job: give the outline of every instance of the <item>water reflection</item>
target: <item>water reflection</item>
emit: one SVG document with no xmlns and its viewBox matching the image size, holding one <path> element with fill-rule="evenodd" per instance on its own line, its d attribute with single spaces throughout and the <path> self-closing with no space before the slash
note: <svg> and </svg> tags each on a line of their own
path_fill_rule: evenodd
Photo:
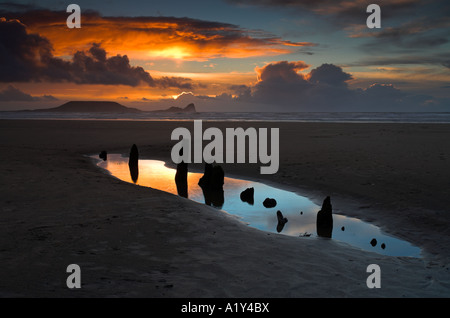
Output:
<svg viewBox="0 0 450 318">
<path fill-rule="evenodd" d="M 225 202 L 224 191 L 222 190 L 203 188 L 202 186 L 202 190 L 204 197 L 204 202 L 206 205 L 213 206 L 217 208 L 222 208 Z"/>
<path fill-rule="evenodd" d="M 137 146 L 134 143 L 130 150 L 129 161 L 128 163 L 129 167 L 130 175 L 133 182 L 134 183 L 136 183 L 138 179 L 139 175 L 139 154 Z"/>
<path fill-rule="evenodd" d="M 175 181 L 178 195 L 182 196 L 183 197 L 188 198 L 188 164 L 183 162 L 182 162 L 177 165 L 177 168 L 175 176 Z"/>
<path fill-rule="evenodd" d="M 139 176 L 139 169 L 138 164 L 134 165 L 129 165 L 130 175 L 133 182 L 134 183 L 136 184 Z"/>
<path fill-rule="evenodd" d="M 288 221 L 287 218 L 284 217 L 281 211 L 278 210 L 277 213 L 277 221 L 278 221 L 276 229 L 279 234 L 283 229 L 285 225 Z"/>
<path fill-rule="evenodd" d="M 205 199 L 205 204 L 219 208 L 223 207 L 225 200 L 223 187 L 224 181 L 224 172 L 221 166 L 214 166 L 209 163 L 205 164 L 205 168 L 203 176 L 199 180 L 198 184 L 201 188 Z"/>
<path fill-rule="evenodd" d="M 228 213 L 239 216 L 242 221 L 261 230 L 293 236 L 316 237 L 329 237 L 333 236 L 333 240 L 341 241 L 363 249 L 387 255 L 420 257 L 420 249 L 405 241 L 386 235 L 377 227 L 357 219 L 336 214 L 332 214 L 332 225 L 323 229 L 318 225 L 319 211 L 331 211 L 331 200 L 325 199 L 321 208 L 307 198 L 292 192 L 268 186 L 262 183 L 239 179 L 224 177 L 218 169 L 216 177 L 222 185 L 212 192 L 210 187 L 201 186 L 206 180 L 200 181 L 204 174 L 189 172 L 187 165 L 178 165 L 176 169 L 167 168 L 163 161 L 140 159 L 139 164 L 139 179 L 134 182 L 138 185 L 146 186 L 182 196 L 192 200 L 220 208 Z M 118 154 L 108 154 L 108 161 L 99 161 L 98 165 L 107 170 L 114 176 L 127 182 L 133 182 L 128 165 L 128 159 Z M 267 197 L 276 198 L 277 203 L 276 207 L 267 208 L 262 205 Z M 374 237 L 379 242 L 374 247 L 370 243 Z"/>
</svg>

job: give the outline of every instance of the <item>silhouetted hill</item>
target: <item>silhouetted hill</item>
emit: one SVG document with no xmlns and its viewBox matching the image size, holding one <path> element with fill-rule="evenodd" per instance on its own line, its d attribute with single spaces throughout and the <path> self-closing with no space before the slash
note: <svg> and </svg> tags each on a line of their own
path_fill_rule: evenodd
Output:
<svg viewBox="0 0 450 318">
<path fill-rule="evenodd" d="M 134 108 L 130 108 L 122 105 L 116 102 L 104 101 L 71 101 L 59 106 L 54 108 L 44 109 L 39 110 L 39 112 L 94 112 L 117 113 L 133 113 L 142 112 L 141 110 Z"/>
<path fill-rule="evenodd" d="M 163 110 L 158 110 L 154 112 L 191 112 L 195 113 L 196 111 L 195 105 L 192 103 L 191 103 L 184 108 L 176 107 L 170 107 L 169 109 Z"/>
<path fill-rule="evenodd" d="M 74 112 L 87 113 L 91 112 L 116 113 L 140 113 L 145 111 L 140 110 L 136 108 L 132 108 L 124 106 L 116 102 L 106 101 L 70 101 L 60 106 L 52 108 L 35 110 L 33 111 L 44 112 Z M 195 105 L 192 103 L 183 108 L 179 107 L 171 107 L 167 109 L 163 110 L 157 110 L 151 112 L 171 112 L 175 113 L 184 112 L 196 113 Z"/>
</svg>

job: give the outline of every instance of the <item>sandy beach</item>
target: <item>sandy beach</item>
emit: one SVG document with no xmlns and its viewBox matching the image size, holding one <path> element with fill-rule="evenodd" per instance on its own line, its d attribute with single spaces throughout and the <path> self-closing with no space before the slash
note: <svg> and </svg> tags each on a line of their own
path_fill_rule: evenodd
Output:
<svg viewBox="0 0 450 318">
<path fill-rule="evenodd" d="M 170 160 L 172 130 L 177 127 L 193 128 L 192 122 L 173 122 L 1 120 L 0 125 L 0 194 L 0 297 L 258 297 L 279 298 L 322 297 L 450 297 L 450 195 L 450 146 L 450 124 L 383 124 L 231 122 L 205 122 L 203 127 L 278 127 L 280 131 L 280 169 L 275 175 L 259 175 L 259 164 L 223 164 L 225 173 L 275 184 L 307 196 L 320 205 L 326 196 L 332 197 L 334 213 L 353 216 L 377 225 L 387 232 L 422 248 L 423 258 L 392 257 L 364 251 L 333 240 L 296 238 L 256 230 L 213 208 L 167 193 L 122 182 L 108 175 L 94 165 L 85 155 L 102 151 L 128 153 L 132 144 L 137 144 L 142 158 Z M 66 285 L 68 264 L 78 264 L 81 268 L 82 289 L 70 290 Z M 368 264 L 378 264 L 381 269 L 381 289 L 369 289 L 366 284 Z"/>
</svg>

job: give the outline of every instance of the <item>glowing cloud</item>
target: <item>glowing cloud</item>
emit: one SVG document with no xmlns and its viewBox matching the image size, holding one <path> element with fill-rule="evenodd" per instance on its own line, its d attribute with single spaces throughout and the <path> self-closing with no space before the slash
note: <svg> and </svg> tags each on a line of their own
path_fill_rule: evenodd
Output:
<svg viewBox="0 0 450 318">
<path fill-rule="evenodd" d="M 83 27 L 79 29 L 68 29 L 63 18 L 67 13 L 46 10 L 24 12 L 17 15 L 10 13 L 5 16 L 10 19 L 20 17 L 20 21 L 26 25 L 30 33 L 36 33 L 50 41 L 54 49 L 54 55 L 59 56 L 73 55 L 75 51 L 88 49 L 92 43 L 99 43 L 104 49 L 112 54 L 119 54 L 125 51 L 131 59 L 156 59 L 161 58 L 203 61 L 214 58 L 241 58 L 261 56 L 272 56 L 282 54 L 291 53 L 294 48 L 305 46 L 314 46 L 314 43 L 285 41 L 271 35 L 258 31 L 243 29 L 235 25 L 187 18 L 163 17 L 103 17 L 95 12 L 83 12 Z"/>
</svg>

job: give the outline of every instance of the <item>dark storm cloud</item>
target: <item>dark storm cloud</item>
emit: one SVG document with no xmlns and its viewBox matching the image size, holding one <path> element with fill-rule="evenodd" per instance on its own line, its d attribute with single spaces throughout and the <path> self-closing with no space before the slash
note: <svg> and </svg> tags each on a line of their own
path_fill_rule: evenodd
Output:
<svg viewBox="0 0 450 318">
<path fill-rule="evenodd" d="M 405 14 L 411 13 L 419 5 L 420 0 L 380 0 L 376 2 L 369 0 L 354 1 L 340 0 L 259 0 L 225 0 L 230 3 L 240 5 L 253 5 L 263 7 L 276 7 L 282 9 L 286 9 L 292 12 L 299 11 L 305 11 L 320 15 L 329 17 L 335 23 L 344 24 L 365 22 L 366 16 L 366 9 L 369 4 L 375 3 L 379 5 L 383 8 L 383 18 L 396 17 L 398 13 Z"/>
<path fill-rule="evenodd" d="M 179 77 L 170 77 L 164 76 L 155 80 L 159 88 L 165 88 L 176 87 L 182 89 L 191 89 L 195 87 L 193 86 L 199 86 L 199 84 L 195 85 L 193 84 L 191 79 L 187 78 Z"/>
<path fill-rule="evenodd" d="M 107 52 L 98 44 L 94 43 L 87 51 L 77 51 L 70 60 L 54 57 L 52 44 L 45 38 L 37 34 L 28 33 L 25 25 L 17 20 L 8 20 L 0 17 L 0 82 L 18 82 L 43 81 L 54 82 L 63 81 L 81 84 L 89 84 L 120 85 L 136 86 L 142 83 L 152 87 L 164 87 L 191 88 L 192 84 L 189 79 L 181 78 L 171 78 L 153 79 L 150 74 L 141 67 L 130 66 L 130 61 L 126 55 L 107 56 Z"/>
<path fill-rule="evenodd" d="M 157 86 L 150 74 L 141 67 L 132 67 L 127 56 L 122 56 L 118 55 L 107 58 L 106 53 L 98 44 L 94 44 L 87 52 L 79 51 L 74 54 L 72 61 L 65 64 L 59 64 L 68 71 L 66 80 L 72 81 L 78 84 L 96 84 L 117 85 L 119 84 L 131 86 L 137 86 L 142 82 L 152 86 Z"/>
<path fill-rule="evenodd" d="M 427 65 L 425 64 L 433 65 L 442 66 L 450 68 L 450 59 L 448 54 L 442 53 L 436 53 L 428 56 L 422 55 L 407 55 L 395 56 L 381 57 L 367 58 L 344 65 L 347 66 L 377 66 L 400 65 Z"/>
<path fill-rule="evenodd" d="M 256 101 L 265 103 L 291 105 L 293 100 L 297 100 L 300 96 L 304 96 L 305 91 L 310 85 L 309 83 L 299 71 L 306 69 L 308 65 L 302 61 L 294 62 L 281 61 L 279 62 L 274 62 L 256 70 L 258 74 L 258 83 L 253 87 L 252 94 L 252 99 Z M 289 104 L 289 98 L 292 101 Z"/>
<path fill-rule="evenodd" d="M 52 47 L 49 41 L 36 34 L 28 34 L 25 26 L 17 20 L 7 20 L 0 17 L 0 81 L 5 82 L 26 81 L 31 78 L 35 78 L 39 76 L 39 71 L 38 62 L 51 58 L 51 53 Z"/>
<path fill-rule="evenodd" d="M 22 91 L 11 85 L 8 85 L 6 88 L 1 91 L 0 92 L 0 101 L 2 102 L 19 101 L 31 102 L 38 101 L 54 101 L 58 100 L 58 99 L 50 95 L 45 95 L 37 97 L 38 96 L 32 96 Z"/>
<path fill-rule="evenodd" d="M 309 81 L 312 83 L 323 83 L 336 86 L 347 86 L 347 81 L 353 78 L 349 73 L 343 72 L 342 68 L 332 64 L 322 64 L 322 65 L 311 71 L 309 75 Z"/>
<path fill-rule="evenodd" d="M 31 4 L 22 4 L 10 2 L 4 2 L 0 4 L 0 13 L 4 11 L 9 11 L 20 12 L 25 11 L 36 10 L 40 8 L 35 5 Z"/>
<path fill-rule="evenodd" d="M 390 52 L 395 52 L 399 50 L 407 51 L 411 53 L 425 51 L 432 49 L 438 49 L 448 43 L 450 38 L 449 35 L 450 21 L 447 16 L 442 16 L 442 11 L 431 17 L 422 17 L 411 20 L 398 26 L 391 26 L 383 28 L 377 32 L 362 32 L 358 34 L 353 34 L 352 37 L 365 37 L 370 40 L 360 47 L 366 52 L 370 52 L 376 54 Z"/>
<path fill-rule="evenodd" d="M 363 37 L 368 38 L 360 47 L 367 53 L 377 53 L 389 51 L 396 54 L 400 50 L 407 50 L 408 52 L 419 51 L 441 47 L 449 42 L 450 14 L 450 3 L 445 0 L 432 0 L 428 1 L 410 0 L 381 0 L 375 2 L 371 0 L 350 1 L 344 0 L 284 0 L 280 1 L 270 0 L 228 0 L 226 2 L 243 5 L 250 5 L 274 8 L 291 12 L 301 11 L 306 12 L 306 17 L 320 18 L 324 21 L 330 22 L 334 25 L 343 28 L 352 38 Z M 365 10 L 370 3 L 377 3 L 381 9 L 382 28 L 375 30 L 365 28 L 367 18 L 369 14 Z"/>
<path fill-rule="evenodd" d="M 106 51 L 97 44 L 94 43 L 88 51 L 79 51 L 75 53 L 71 62 L 66 65 L 71 79 L 65 79 L 80 84 L 92 84 L 137 86 L 142 83 L 146 84 L 151 87 L 167 88 L 174 87 L 182 89 L 192 89 L 193 85 L 190 79 L 178 77 L 163 77 L 155 79 L 141 67 L 135 67 L 131 66 L 128 57 L 119 55 L 108 57 Z"/>
<path fill-rule="evenodd" d="M 230 86 L 230 90 L 234 93 L 232 94 L 236 96 L 241 100 L 245 100 L 246 101 L 251 99 L 251 87 L 247 85 L 234 85 Z"/>
<path fill-rule="evenodd" d="M 252 87 L 230 87 L 236 92 L 247 92 L 246 96 L 237 94 L 234 100 L 257 103 L 263 105 L 267 105 L 279 111 L 414 111 L 427 110 L 427 105 L 448 107 L 448 101 L 441 101 L 427 95 L 416 95 L 399 90 L 390 84 L 376 83 L 364 89 L 350 89 L 347 83 L 354 77 L 349 73 L 345 72 L 341 67 L 331 64 L 323 64 L 307 73 L 303 71 L 307 68 L 307 64 L 301 61 L 297 62 L 280 61 L 271 63 L 257 70 L 259 81 Z"/>
<path fill-rule="evenodd" d="M 276 81 L 282 81 L 286 83 L 292 83 L 305 81 L 302 75 L 298 73 L 298 72 L 308 68 L 310 66 L 302 61 L 293 62 L 281 61 L 275 63 L 271 63 L 267 65 L 262 68 L 258 69 L 258 78 L 262 81 L 266 82 L 275 80 Z"/>
<path fill-rule="evenodd" d="M 346 81 L 351 79 L 351 75 L 343 72 L 341 68 L 331 64 L 324 64 L 312 70 L 308 73 L 301 72 L 310 66 L 302 61 L 294 62 L 281 61 L 271 63 L 257 70 L 259 81 L 252 89 L 252 99 L 257 102 L 274 104 L 284 109 L 293 110 L 305 110 L 324 106 L 322 102 L 332 100 L 336 101 L 337 97 L 346 96 L 349 92 L 346 86 Z M 333 95 L 333 99 L 329 98 Z"/>
</svg>

